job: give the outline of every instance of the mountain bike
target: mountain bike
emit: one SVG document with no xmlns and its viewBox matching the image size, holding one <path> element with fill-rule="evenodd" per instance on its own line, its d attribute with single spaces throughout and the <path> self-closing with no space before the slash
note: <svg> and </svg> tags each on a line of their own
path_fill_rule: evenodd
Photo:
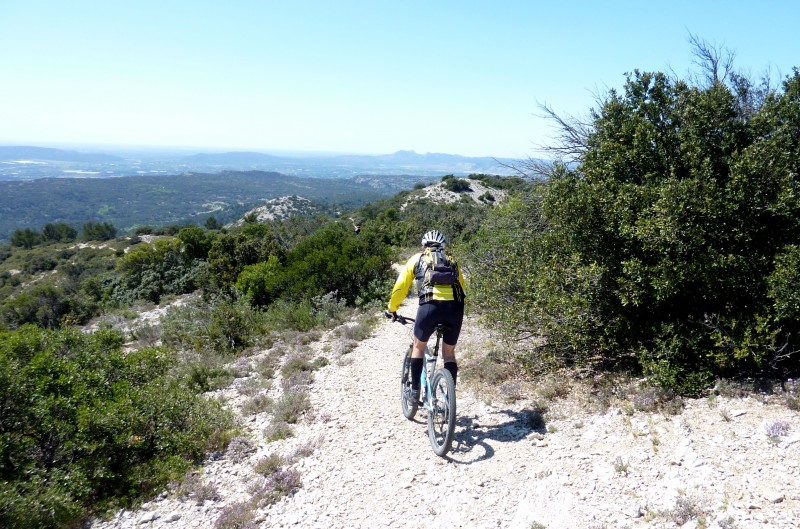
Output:
<svg viewBox="0 0 800 529">
<path fill-rule="evenodd" d="M 443 368 L 436 369 L 439 349 L 443 333 L 448 329 L 446 325 L 441 324 L 436 326 L 436 341 L 432 351 L 428 346 L 425 350 L 424 367 L 421 374 L 420 395 L 420 401 L 413 402 L 406 398 L 406 389 L 412 388 L 411 373 L 411 355 L 413 344 L 409 346 L 404 356 L 401 375 L 401 402 L 403 415 L 410 420 L 414 418 L 421 404 L 427 412 L 428 426 L 428 433 L 434 453 L 439 456 L 444 456 L 451 448 L 454 437 L 456 418 L 456 401 L 455 384 L 450 372 Z M 405 325 L 416 320 L 398 315 L 395 320 Z M 387 317 L 392 317 L 391 313 L 387 313 Z"/>
</svg>

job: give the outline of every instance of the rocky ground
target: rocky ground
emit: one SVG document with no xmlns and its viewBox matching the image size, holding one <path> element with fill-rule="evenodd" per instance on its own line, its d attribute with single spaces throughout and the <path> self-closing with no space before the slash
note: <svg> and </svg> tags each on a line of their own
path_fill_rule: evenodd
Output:
<svg viewBox="0 0 800 529">
<path fill-rule="evenodd" d="M 645 393 L 630 400 L 605 398 L 566 378 L 534 384 L 506 384 L 492 392 L 469 380 L 469 369 L 491 345 L 490 336 L 473 322 L 467 322 L 460 346 L 463 378 L 459 384 L 457 429 L 453 452 L 443 459 L 433 454 L 427 437 L 424 411 L 411 422 L 400 415 L 399 372 L 405 345 L 410 341 L 408 328 L 385 321 L 351 352 L 338 346 L 340 339 L 330 332 L 309 346 L 316 357 L 325 356 L 329 364 L 315 371 L 310 393 L 312 409 L 295 428 L 295 436 L 269 443 L 264 435 L 272 420 L 268 411 L 241 418 L 250 441 L 245 450 L 212 456 L 190 480 L 199 488 L 189 495 L 170 490 L 135 511 L 121 511 L 108 520 L 91 523 L 93 529 L 250 527 L 347 528 L 435 527 L 440 528 L 642 528 L 647 527 L 800 528 L 800 413 L 788 408 L 782 395 L 714 396 L 647 411 Z M 248 503 L 265 480 L 253 470 L 255 464 L 271 454 L 280 454 L 303 485 L 276 502 L 259 508 Z M 215 395 L 237 412 L 251 396 L 257 374 L 246 368 L 233 386 Z M 245 361 L 254 366 L 266 351 Z M 412 316 L 415 309 L 409 304 L 400 312 Z"/>
</svg>

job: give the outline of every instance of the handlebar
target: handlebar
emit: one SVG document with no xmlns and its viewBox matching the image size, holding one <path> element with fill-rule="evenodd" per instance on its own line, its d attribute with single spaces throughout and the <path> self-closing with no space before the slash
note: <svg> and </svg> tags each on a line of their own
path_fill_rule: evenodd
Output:
<svg viewBox="0 0 800 529">
<path fill-rule="evenodd" d="M 404 325 L 408 323 L 412 323 L 415 322 L 415 319 L 403 316 L 386 310 L 383 315 L 388 319 L 399 322 Z"/>
</svg>

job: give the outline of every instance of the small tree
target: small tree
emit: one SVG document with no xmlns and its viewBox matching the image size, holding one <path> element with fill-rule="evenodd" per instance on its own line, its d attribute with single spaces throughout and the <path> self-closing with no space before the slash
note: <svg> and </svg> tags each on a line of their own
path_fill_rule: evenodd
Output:
<svg viewBox="0 0 800 529">
<path fill-rule="evenodd" d="M 42 238 L 46 241 L 55 241 L 53 242 L 70 241 L 74 240 L 77 236 L 77 230 L 65 223 L 58 223 L 54 224 L 46 224 L 43 229 Z"/>
<path fill-rule="evenodd" d="M 83 225 L 83 231 L 82 236 L 84 240 L 88 240 L 103 241 L 115 238 L 118 230 L 109 222 L 98 223 L 92 222 L 88 222 Z"/>
<path fill-rule="evenodd" d="M 12 233 L 11 240 L 12 246 L 22 247 L 28 249 L 29 249 L 41 242 L 41 235 L 39 232 L 26 228 L 24 229 L 17 229 Z"/>
</svg>

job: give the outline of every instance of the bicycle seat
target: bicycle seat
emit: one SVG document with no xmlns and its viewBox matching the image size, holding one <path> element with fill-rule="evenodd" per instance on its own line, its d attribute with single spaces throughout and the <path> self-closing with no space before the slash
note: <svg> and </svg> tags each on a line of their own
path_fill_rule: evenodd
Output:
<svg viewBox="0 0 800 529">
<path fill-rule="evenodd" d="M 445 333 L 451 329 L 450 325 L 443 323 L 439 323 L 441 324 L 437 324 L 435 328 L 437 332 L 441 333 Z"/>
</svg>

